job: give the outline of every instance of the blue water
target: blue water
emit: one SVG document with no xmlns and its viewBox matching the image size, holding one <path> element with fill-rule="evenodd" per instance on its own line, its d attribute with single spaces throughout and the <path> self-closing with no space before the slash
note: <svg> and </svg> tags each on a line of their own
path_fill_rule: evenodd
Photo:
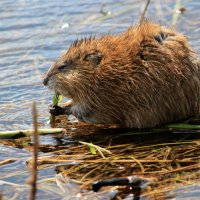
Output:
<svg viewBox="0 0 200 200">
<path fill-rule="evenodd" d="M 60 54 L 67 49 L 74 39 L 85 37 L 94 34 L 101 35 L 101 34 L 121 32 L 131 25 L 135 24 L 139 21 L 139 17 L 145 5 L 145 1 L 133 0 L 119 1 L 93 1 L 89 0 L 85 1 L 65 1 L 60 0 L 56 1 L 22 0 L 1 0 L 0 3 L 0 120 L 0 130 L 22 129 L 30 127 L 32 123 L 31 114 L 31 107 L 33 99 L 37 101 L 40 112 L 40 122 L 45 123 L 47 116 L 47 106 L 51 99 L 52 94 L 43 86 L 41 81 L 44 73 L 53 63 Z M 193 47 L 200 53 L 200 41 L 199 37 L 200 27 L 199 23 L 200 17 L 199 13 L 200 3 L 197 1 L 185 1 L 181 6 L 187 9 L 185 13 L 179 19 L 177 23 L 177 29 L 187 34 Z M 164 4 L 159 1 L 155 1 L 149 5 L 147 17 L 165 25 L 171 25 L 172 16 L 174 11 L 174 3 L 170 1 Z"/>
<path fill-rule="evenodd" d="M 51 100 L 52 94 L 42 84 L 42 76 L 53 63 L 58 56 L 69 47 L 72 42 L 78 38 L 86 37 L 92 34 L 100 35 L 108 33 L 116 33 L 124 31 L 131 25 L 138 23 L 140 15 L 144 8 L 146 1 L 134 0 L 101 0 L 69 1 L 59 0 L 55 1 L 43 0 L 1 0 L 0 3 L 0 130 L 30 129 L 32 126 L 32 117 L 31 112 L 32 102 L 35 100 L 38 106 L 40 122 L 45 128 L 48 117 L 47 107 Z M 193 48 L 200 54 L 200 16 L 199 12 L 200 8 L 200 0 L 184 0 L 180 7 L 186 8 L 186 12 L 178 18 L 176 29 L 187 35 Z M 174 11 L 174 5 L 175 1 L 166 1 L 156 0 L 150 3 L 148 10 L 147 17 L 164 25 L 171 26 L 172 18 Z M 24 159 L 28 156 L 29 152 L 9 148 L 11 147 L 0 146 L 1 150 L 0 157 L 0 161 L 9 157 L 8 151 L 13 152 L 20 155 L 18 151 L 23 154 Z M 23 159 L 15 167 L 20 168 L 22 167 L 26 168 Z"/>
</svg>

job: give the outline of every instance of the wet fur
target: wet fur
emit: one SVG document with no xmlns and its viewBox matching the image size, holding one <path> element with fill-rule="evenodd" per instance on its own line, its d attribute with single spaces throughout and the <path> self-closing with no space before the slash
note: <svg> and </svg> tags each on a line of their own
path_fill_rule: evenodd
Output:
<svg viewBox="0 0 200 200">
<path fill-rule="evenodd" d="M 48 87 L 73 100 L 70 109 L 71 113 L 83 121 L 97 123 L 118 123 L 125 127 L 136 128 L 146 128 L 177 121 L 196 115 L 199 111 L 200 83 L 200 75 L 199 73 L 200 63 L 195 52 L 190 47 L 185 36 L 172 30 L 167 29 L 151 22 L 145 22 L 138 26 L 130 27 L 127 32 L 122 33 L 118 35 L 108 35 L 96 38 L 83 39 L 74 43 L 65 54 L 61 56 L 43 78 L 48 80 Z M 64 69 L 60 68 L 64 64 Z"/>
</svg>

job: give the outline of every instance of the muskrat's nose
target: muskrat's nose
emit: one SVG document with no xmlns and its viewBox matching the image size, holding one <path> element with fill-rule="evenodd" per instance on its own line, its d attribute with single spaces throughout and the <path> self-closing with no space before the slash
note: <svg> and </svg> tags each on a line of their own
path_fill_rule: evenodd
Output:
<svg viewBox="0 0 200 200">
<path fill-rule="evenodd" d="M 49 78 L 45 77 L 43 79 L 43 84 L 46 86 L 48 83 L 48 79 Z"/>
</svg>

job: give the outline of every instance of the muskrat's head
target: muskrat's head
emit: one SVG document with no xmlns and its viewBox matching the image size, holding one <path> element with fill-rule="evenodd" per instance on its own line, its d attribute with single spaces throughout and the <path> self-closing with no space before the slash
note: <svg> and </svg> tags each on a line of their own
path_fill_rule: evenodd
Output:
<svg viewBox="0 0 200 200">
<path fill-rule="evenodd" d="M 85 103 L 88 102 L 93 105 L 96 104 L 104 99 L 110 99 L 110 96 L 113 90 L 119 89 L 119 81 L 124 81 L 124 72 L 128 75 L 127 66 L 131 62 L 129 53 L 134 53 L 132 48 L 127 48 L 128 44 L 125 37 L 117 35 L 107 35 L 99 38 L 91 37 L 86 39 L 82 39 L 74 42 L 67 51 L 67 52 L 60 56 L 55 63 L 44 76 L 43 82 L 49 89 L 59 93 L 77 102 L 81 102 Z"/>
<path fill-rule="evenodd" d="M 55 63 L 44 76 L 43 82 L 49 89 L 59 93 L 77 102 L 86 104 L 92 106 L 103 104 L 110 105 L 112 102 L 113 96 L 120 98 L 124 96 L 124 92 L 129 92 L 130 88 L 137 83 L 129 80 L 132 73 L 134 73 L 143 62 L 139 53 L 141 46 L 141 42 L 143 38 L 140 28 L 134 27 L 136 28 L 130 28 L 127 32 L 117 35 L 106 35 L 98 38 L 92 37 L 75 41 L 65 53 L 59 57 Z M 112 103 L 116 104 L 117 100 L 116 98 Z"/>
<path fill-rule="evenodd" d="M 80 99 L 84 92 L 88 90 L 94 84 L 95 80 L 95 75 L 101 62 L 103 58 L 103 54 L 98 46 L 98 39 L 93 38 L 84 39 L 75 41 L 68 50 L 68 51 L 61 55 L 45 75 L 43 79 L 43 84 L 47 86 L 49 89 L 59 93 L 66 97 L 76 100 Z"/>
</svg>

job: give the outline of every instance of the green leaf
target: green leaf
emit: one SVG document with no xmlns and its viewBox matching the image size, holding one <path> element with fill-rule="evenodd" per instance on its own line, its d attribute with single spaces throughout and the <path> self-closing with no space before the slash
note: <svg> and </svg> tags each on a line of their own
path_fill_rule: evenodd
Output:
<svg viewBox="0 0 200 200">
<path fill-rule="evenodd" d="M 55 93 L 53 96 L 52 101 L 53 105 L 57 106 L 60 101 L 62 101 L 63 97 L 58 93 Z"/>
<path fill-rule="evenodd" d="M 81 141 L 78 142 L 89 147 L 91 153 L 94 154 L 96 154 L 96 151 L 98 151 L 102 157 L 103 158 L 105 158 L 104 154 L 102 153 L 105 152 L 109 154 L 112 154 L 110 151 L 97 145 L 92 144 L 94 143 L 89 143 Z M 94 152 L 95 150 L 95 153 Z"/>
<path fill-rule="evenodd" d="M 89 149 L 91 153 L 91 154 L 96 155 L 96 148 L 93 146 L 89 145 Z"/>
</svg>

